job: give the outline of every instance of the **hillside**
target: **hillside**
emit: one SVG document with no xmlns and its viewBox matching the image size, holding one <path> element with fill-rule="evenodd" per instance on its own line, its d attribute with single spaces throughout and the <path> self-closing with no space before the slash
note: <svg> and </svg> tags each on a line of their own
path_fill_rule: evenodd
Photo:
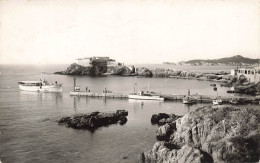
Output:
<svg viewBox="0 0 260 163">
<path fill-rule="evenodd" d="M 235 55 L 237 56 L 223 58 L 217 59 L 208 60 L 202 59 L 198 59 L 186 61 L 181 62 L 178 64 L 184 65 L 182 64 L 195 65 L 252 65 L 260 63 L 260 59 L 253 59 L 244 57 L 240 55 Z"/>
</svg>

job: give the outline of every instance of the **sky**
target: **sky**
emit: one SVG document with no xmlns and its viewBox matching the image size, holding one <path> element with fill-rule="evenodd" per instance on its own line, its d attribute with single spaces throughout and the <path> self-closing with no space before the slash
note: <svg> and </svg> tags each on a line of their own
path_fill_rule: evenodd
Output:
<svg viewBox="0 0 260 163">
<path fill-rule="evenodd" d="M 252 58 L 260 58 L 260 0 L 25 0 L 0 0 L 0 64 L 66 64 L 75 62 L 76 58 L 96 56 L 107 56 L 118 61 L 128 64 L 144 64 L 185 61 L 193 59 L 214 59 L 239 55 Z"/>
</svg>

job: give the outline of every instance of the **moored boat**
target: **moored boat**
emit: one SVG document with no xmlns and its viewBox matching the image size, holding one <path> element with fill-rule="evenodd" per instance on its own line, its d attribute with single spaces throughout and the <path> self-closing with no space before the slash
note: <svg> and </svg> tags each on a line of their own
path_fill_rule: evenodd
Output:
<svg viewBox="0 0 260 163">
<path fill-rule="evenodd" d="M 18 82 L 19 88 L 20 90 L 36 92 L 38 91 L 39 92 L 62 92 L 62 84 L 55 82 L 55 84 L 50 84 L 45 80 L 42 80 L 38 81 L 20 81 Z"/>
<path fill-rule="evenodd" d="M 216 97 L 218 98 L 213 99 L 212 103 L 214 104 L 212 105 L 222 105 L 222 100 L 220 96 Z"/>
<path fill-rule="evenodd" d="M 139 91 L 141 92 L 129 94 L 128 97 L 129 99 L 133 99 L 146 100 L 157 100 L 164 101 L 164 97 L 161 96 L 157 94 L 149 92 L 145 93 L 143 91 Z"/>
<path fill-rule="evenodd" d="M 197 100 L 193 98 L 189 97 L 185 97 L 184 99 L 183 97 L 183 104 L 193 104 L 197 102 Z"/>
</svg>

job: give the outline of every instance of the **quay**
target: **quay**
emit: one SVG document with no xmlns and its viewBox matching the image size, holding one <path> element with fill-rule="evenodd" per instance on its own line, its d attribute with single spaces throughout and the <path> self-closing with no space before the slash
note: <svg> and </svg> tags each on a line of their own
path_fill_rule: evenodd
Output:
<svg viewBox="0 0 260 163">
<path fill-rule="evenodd" d="M 70 96 L 81 96 L 94 97 L 98 97 L 113 98 L 121 98 L 128 99 L 128 95 L 124 94 L 108 93 L 102 93 L 98 94 L 100 93 L 86 92 L 81 91 L 83 92 L 72 91 L 74 92 L 70 92 Z"/>
<path fill-rule="evenodd" d="M 240 104 L 250 104 L 248 103 L 255 104 L 260 104 L 260 97 L 221 97 L 223 104 L 229 104 L 232 102 L 230 101 L 235 101 L 239 103 Z M 194 99 L 198 102 L 196 103 L 212 103 L 213 97 L 204 95 L 189 95 L 189 97 Z M 179 101 L 184 100 L 182 99 L 188 96 L 186 95 L 178 95 L 164 94 L 160 96 L 162 96 L 164 97 L 166 101 Z"/>
<path fill-rule="evenodd" d="M 118 93 L 99 93 L 80 91 L 72 91 L 74 92 L 70 92 L 70 96 L 83 96 L 90 97 L 107 98 L 111 98 L 128 99 L 128 94 Z M 230 104 L 230 101 L 236 101 L 240 104 L 247 104 L 251 103 L 252 104 L 260 104 L 260 97 L 221 97 L 223 104 Z M 213 98 L 209 96 L 203 95 L 189 95 L 189 97 L 194 99 L 198 102 L 196 103 L 212 103 Z M 183 99 L 183 98 L 187 97 L 187 95 L 183 95 L 165 94 L 161 94 L 159 95 L 165 98 L 165 101 L 180 101 L 180 103 Z"/>
<path fill-rule="evenodd" d="M 90 92 L 91 91 L 86 88 L 86 91 L 80 91 L 80 87 L 76 86 L 76 78 L 74 78 L 74 89 L 71 93 L 70 91 L 70 96 L 80 96 L 93 97 L 108 98 L 112 98 L 129 99 L 128 94 L 118 92 L 116 93 L 113 92 L 108 90 L 105 88 L 102 93 L 98 93 Z M 216 98 L 211 96 L 194 94 L 192 95 L 186 95 L 168 94 L 157 94 L 160 96 L 164 98 L 166 102 L 167 101 L 181 101 L 186 97 L 188 97 L 193 99 L 197 102 L 195 103 L 212 103 L 213 99 Z M 260 97 L 258 96 L 254 97 L 221 97 L 223 104 L 255 104 L 259 105 L 260 103 Z"/>
</svg>

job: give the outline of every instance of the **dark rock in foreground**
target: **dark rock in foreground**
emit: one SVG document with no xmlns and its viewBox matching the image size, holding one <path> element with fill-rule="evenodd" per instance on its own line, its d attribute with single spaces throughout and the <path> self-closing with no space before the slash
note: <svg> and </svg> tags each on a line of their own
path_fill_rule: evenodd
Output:
<svg viewBox="0 0 260 163">
<path fill-rule="evenodd" d="M 217 162 L 258 162 L 260 157 L 260 129 L 259 125 L 260 121 L 260 115 L 259 110 L 244 108 L 227 107 L 215 108 L 209 106 L 197 109 L 171 123 L 168 123 L 158 129 L 157 134 L 164 137 L 163 141 L 156 142 L 151 151 L 142 153 L 138 156 L 141 162 Z"/>
<path fill-rule="evenodd" d="M 118 110 L 114 113 L 106 113 L 94 112 L 87 114 L 82 115 L 78 115 L 71 117 L 64 117 L 58 121 L 58 124 L 63 124 L 69 127 L 77 129 L 85 129 L 94 130 L 100 127 L 118 123 L 121 125 L 125 124 L 127 121 L 126 115 L 127 116 L 128 116 L 128 112 L 124 110 Z"/>
<path fill-rule="evenodd" d="M 160 113 L 158 114 L 153 114 L 151 119 L 151 123 L 154 124 L 165 125 L 163 124 L 170 123 L 181 117 L 183 117 L 178 115 L 172 114 Z"/>
</svg>

